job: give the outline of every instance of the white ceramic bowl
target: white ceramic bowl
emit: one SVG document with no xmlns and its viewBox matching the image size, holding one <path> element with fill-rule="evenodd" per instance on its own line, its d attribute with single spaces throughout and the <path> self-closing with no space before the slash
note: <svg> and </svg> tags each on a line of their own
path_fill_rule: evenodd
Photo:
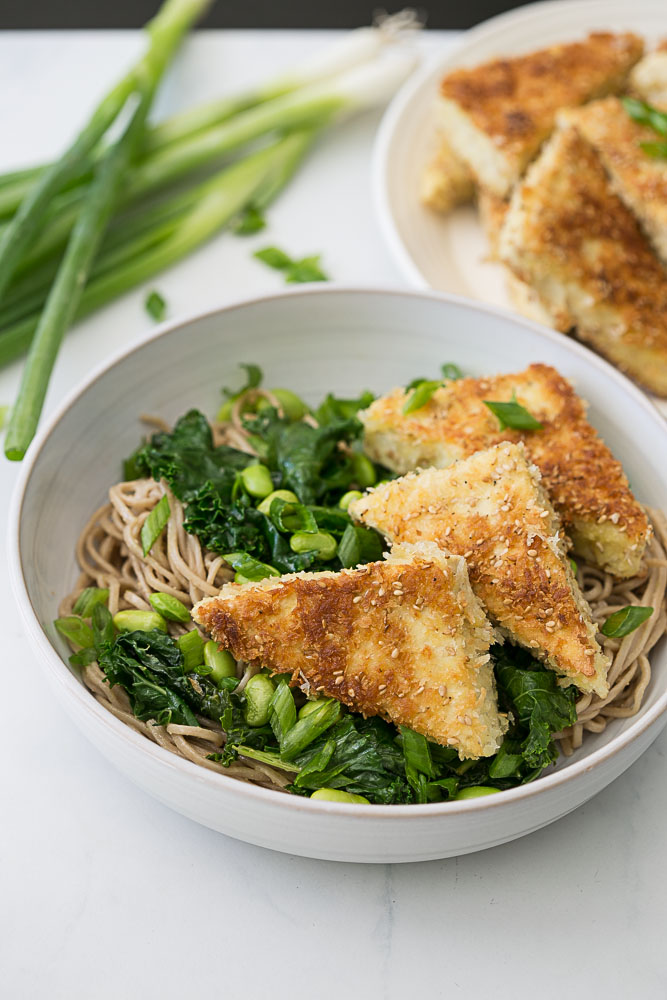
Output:
<svg viewBox="0 0 667 1000">
<path fill-rule="evenodd" d="M 653 652 L 654 673 L 642 710 L 634 719 L 613 721 L 602 735 L 587 737 L 583 750 L 535 783 L 481 800 L 414 806 L 353 806 L 313 801 L 260 789 L 203 769 L 164 750 L 134 732 L 100 707 L 65 662 L 66 650 L 52 626 L 60 597 L 76 579 L 74 545 L 81 527 L 120 475 L 121 459 L 132 451 L 142 435 L 138 414 L 151 411 L 172 420 L 193 405 L 213 414 L 220 400 L 220 387 L 235 380 L 239 362 L 257 361 L 266 371 L 266 385 L 288 385 L 314 403 L 328 391 L 350 395 L 366 387 L 380 392 L 452 361 L 471 374 L 511 371 L 539 361 L 555 365 L 591 403 L 590 417 L 623 462 L 639 498 L 657 506 L 667 502 L 667 467 L 654 459 L 667 449 L 667 425 L 644 395 L 612 368 L 580 346 L 546 330 L 493 309 L 434 294 L 326 287 L 253 300 L 162 327 L 146 342 L 117 356 L 70 396 L 30 449 L 13 502 L 9 544 L 13 587 L 40 665 L 74 722 L 119 769 L 156 798 L 197 821 L 234 837 L 281 851 L 317 858 L 365 862 L 401 862 L 441 858 L 483 849 L 529 833 L 565 815 L 598 792 L 636 760 L 667 722 L 667 650 L 664 643 Z"/>
</svg>

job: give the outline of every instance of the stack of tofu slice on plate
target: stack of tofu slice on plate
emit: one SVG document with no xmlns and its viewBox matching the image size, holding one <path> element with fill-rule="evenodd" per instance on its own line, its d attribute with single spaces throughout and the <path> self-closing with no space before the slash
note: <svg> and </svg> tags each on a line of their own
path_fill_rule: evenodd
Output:
<svg viewBox="0 0 667 1000">
<path fill-rule="evenodd" d="M 641 144 L 657 139 L 654 131 L 632 121 L 617 95 L 632 91 L 658 106 L 667 104 L 667 48 L 662 47 L 643 57 L 643 41 L 633 34 L 594 33 L 582 40 L 471 68 L 453 70 L 442 80 L 438 108 L 442 133 L 450 152 L 427 166 L 429 186 L 422 189 L 423 199 L 438 211 L 448 210 L 468 196 L 461 177 L 468 170 L 492 256 L 508 269 L 508 292 L 519 312 L 564 332 L 572 331 L 649 390 L 667 398 L 667 160 L 648 156 Z M 448 187 L 443 176 L 436 180 L 439 162 L 442 175 L 449 168 L 458 181 Z M 448 191 L 450 200 L 431 197 L 432 191 Z"/>
</svg>

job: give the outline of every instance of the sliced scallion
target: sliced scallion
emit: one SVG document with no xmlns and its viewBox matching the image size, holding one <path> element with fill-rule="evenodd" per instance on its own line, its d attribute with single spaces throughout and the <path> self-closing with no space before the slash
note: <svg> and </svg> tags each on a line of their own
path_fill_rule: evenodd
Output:
<svg viewBox="0 0 667 1000">
<path fill-rule="evenodd" d="M 170 507 L 168 498 L 165 494 L 158 502 L 143 523 L 140 536 L 144 557 L 148 554 L 157 540 L 169 520 L 170 514 Z"/>
<path fill-rule="evenodd" d="M 507 429 L 526 430 L 540 430 L 543 426 L 526 408 L 519 404 L 513 392 L 512 399 L 508 402 L 483 400 L 484 405 L 497 417 L 501 430 Z"/>
<path fill-rule="evenodd" d="M 652 614 L 654 609 L 650 607 L 630 605 L 623 608 L 608 617 L 600 630 L 605 637 L 616 638 L 623 637 L 631 633 L 647 620 Z"/>
</svg>

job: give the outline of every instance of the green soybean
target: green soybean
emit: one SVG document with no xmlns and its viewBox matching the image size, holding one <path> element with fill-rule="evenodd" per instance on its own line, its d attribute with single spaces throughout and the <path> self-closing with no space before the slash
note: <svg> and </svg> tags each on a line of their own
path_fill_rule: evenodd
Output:
<svg viewBox="0 0 667 1000">
<path fill-rule="evenodd" d="M 316 551 L 320 559 L 326 561 L 334 558 L 337 551 L 337 543 L 334 537 L 327 532 L 296 532 L 290 539 L 290 547 L 294 553 L 302 553 Z"/>
<path fill-rule="evenodd" d="M 235 400 L 229 399 L 220 408 L 217 414 L 217 421 L 222 422 L 227 422 L 231 419 L 232 409 Z"/>
<path fill-rule="evenodd" d="M 266 725 L 269 721 L 273 696 L 275 692 L 275 684 L 268 675 L 259 673 L 255 675 L 248 680 L 244 690 L 246 701 L 244 712 L 245 720 L 249 726 L 258 727 Z"/>
<path fill-rule="evenodd" d="M 171 595 L 161 592 L 157 592 L 149 595 L 149 601 L 154 610 L 168 620 L 186 623 L 191 620 L 190 612 L 184 604 L 179 600 Z"/>
<path fill-rule="evenodd" d="M 274 499 L 280 499 L 290 503 L 299 503 L 298 498 L 295 493 L 289 490 L 280 489 L 272 492 L 261 501 L 258 505 L 258 510 L 268 516 L 270 512 L 271 505 Z"/>
<path fill-rule="evenodd" d="M 338 505 L 342 510 L 347 511 L 350 504 L 355 501 L 362 498 L 363 494 L 358 490 L 352 490 L 345 493 L 340 499 Z"/>
<path fill-rule="evenodd" d="M 355 453 L 352 457 L 353 480 L 363 489 L 373 486 L 377 480 L 377 475 L 373 463 L 364 455 L 360 453 Z"/>
<path fill-rule="evenodd" d="M 369 800 L 363 796 L 349 793 L 339 789 L 329 788 L 320 788 L 311 794 L 310 798 L 315 800 L 359 804 L 370 804 Z"/>
<path fill-rule="evenodd" d="M 178 646 L 183 656 L 185 672 L 189 672 L 193 670 L 204 662 L 204 642 L 196 629 L 187 632 L 176 640 Z"/>
<path fill-rule="evenodd" d="M 211 640 L 205 643 L 203 651 L 204 659 L 204 663 L 211 668 L 210 675 L 216 683 L 226 677 L 232 677 L 236 676 L 236 661 L 230 652 L 218 649 L 217 643 Z"/>
<path fill-rule="evenodd" d="M 120 632 L 143 631 L 159 630 L 165 632 L 167 631 L 167 625 L 165 620 L 162 615 L 154 611 L 152 612 L 135 609 L 118 611 L 113 617 L 113 624 Z"/>
<path fill-rule="evenodd" d="M 309 408 L 301 398 L 289 389 L 277 388 L 270 390 L 278 400 L 285 416 L 289 420 L 293 422 L 300 420 L 309 412 Z"/>
<path fill-rule="evenodd" d="M 266 497 L 274 490 L 274 486 L 269 469 L 265 466 L 260 464 L 246 466 L 240 473 L 243 484 L 248 493 L 252 496 L 261 499 Z"/>
<path fill-rule="evenodd" d="M 454 797 L 455 800 L 463 800 L 495 794 L 499 792 L 499 789 L 488 786 L 470 786 L 458 792 Z"/>
</svg>

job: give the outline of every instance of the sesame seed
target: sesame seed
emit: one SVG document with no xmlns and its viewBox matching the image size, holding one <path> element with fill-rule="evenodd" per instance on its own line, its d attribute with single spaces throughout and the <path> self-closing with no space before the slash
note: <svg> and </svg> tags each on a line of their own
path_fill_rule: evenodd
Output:
<svg viewBox="0 0 667 1000">
<path fill-rule="evenodd" d="M 399 651 L 397 647 L 392 650 L 391 657 L 394 659 L 398 657 L 399 653 Z"/>
<path fill-rule="evenodd" d="M 438 688 L 438 692 L 441 697 L 445 697 L 447 693 L 447 689 L 445 685 L 440 685 Z"/>
<path fill-rule="evenodd" d="M 362 598 L 362 596 L 360 595 L 358 595 L 353 598 L 353 603 L 356 604 L 360 602 Z"/>
<path fill-rule="evenodd" d="M 378 687 L 378 692 L 383 692 L 385 691 L 387 686 L 386 684 L 383 684 Z"/>
<path fill-rule="evenodd" d="M 448 737 L 447 740 L 447 744 L 450 745 L 454 745 L 458 742 L 456 738 L 452 737 Z"/>
<path fill-rule="evenodd" d="M 335 678 L 333 683 L 337 685 L 343 683 L 345 678 L 341 674 L 341 676 Z"/>
<path fill-rule="evenodd" d="M 351 698 L 354 697 L 355 693 L 353 688 L 349 688 L 348 690 L 348 694 Z"/>
</svg>

